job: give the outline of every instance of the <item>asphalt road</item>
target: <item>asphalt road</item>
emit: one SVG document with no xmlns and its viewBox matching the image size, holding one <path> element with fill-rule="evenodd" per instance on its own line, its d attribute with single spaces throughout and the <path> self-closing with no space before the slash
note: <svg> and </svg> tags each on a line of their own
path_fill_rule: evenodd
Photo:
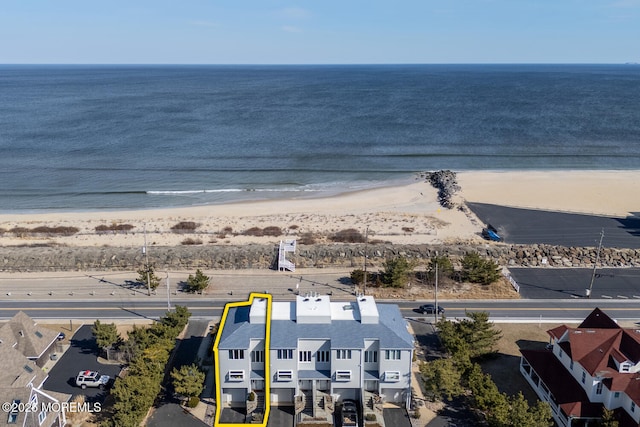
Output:
<svg viewBox="0 0 640 427">
<path fill-rule="evenodd" d="M 589 288 L 593 274 L 593 269 L 587 268 L 558 268 L 554 269 L 532 268 L 510 268 L 510 272 L 520 286 L 520 293 L 523 298 L 536 299 L 583 298 L 587 295 L 585 290 Z M 604 268 L 597 269 L 592 288 L 591 299 L 635 299 L 640 304 L 640 268 Z"/>
<path fill-rule="evenodd" d="M 530 300 L 525 299 L 515 300 L 461 300 L 439 301 L 440 305 L 444 307 L 448 318 L 465 317 L 466 311 L 489 311 L 493 320 L 500 321 L 534 321 L 558 319 L 562 321 L 581 320 L 596 307 L 606 310 L 609 315 L 620 320 L 633 320 L 640 319 L 640 312 L 636 299 L 595 299 L 577 298 L 572 300 L 560 299 Z M 161 301 L 137 301 L 134 305 L 104 301 L 92 301 L 79 307 L 76 301 L 37 302 L 33 301 L 5 302 L 0 308 L 0 318 L 9 318 L 20 310 L 36 319 L 49 319 L 67 322 L 71 319 L 87 320 L 93 322 L 96 318 L 108 321 L 119 319 L 130 321 L 138 319 L 154 319 L 166 313 L 166 308 Z M 221 316 L 225 301 L 199 300 L 188 302 L 187 307 L 193 314 L 192 319 L 213 319 Z M 418 306 L 428 301 L 408 301 L 392 300 L 387 302 L 398 304 L 404 317 L 432 319 L 433 315 L 423 315 L 417 311 Z"/>
<path fill-rule="evenodd" d="M 591 247 L 598 245 L 601 230 L 604 230 L 603 246 L 615 248 L 640 248 L 640 217 L 632 216 L 625 218 L 608 217 L 514 208 L 495 205 L 476 203 L 466 203 L 482 222 L 493 225 L 506 243 L 519 244 L 548 244 L 553 245 Z"/>
</svg>

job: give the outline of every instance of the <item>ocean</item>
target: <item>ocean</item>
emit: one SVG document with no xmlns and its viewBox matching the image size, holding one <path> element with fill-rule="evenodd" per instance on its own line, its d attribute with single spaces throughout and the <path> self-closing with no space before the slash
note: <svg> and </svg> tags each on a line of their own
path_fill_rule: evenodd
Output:
<svg viewBox="0 0 640 427">
<path fill-rule="evenodd" d="M 640 169 L 640 65 L 358 65 L 286 66 L 54 66 L 0 65 L 0 210 L 5 213 L 159 208 L 281 197 L 309 197 L 412 180 L 417 172 L 426 170 L 613 169 Z"/>
</svg>

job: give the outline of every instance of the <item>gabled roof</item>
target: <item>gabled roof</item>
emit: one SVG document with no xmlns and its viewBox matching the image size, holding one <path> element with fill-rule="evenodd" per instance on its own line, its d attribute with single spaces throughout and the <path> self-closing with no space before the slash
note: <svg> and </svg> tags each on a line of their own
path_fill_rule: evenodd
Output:
<svg viewBox="0 0 640 427">
<path fill-rule="evenodd" d="M 576 329 L 564 326 L 555 328 L 548 331 L 549 335 L 557 339 L 565 337 L 558 345 L 567 353 L 572 360 L 579 363 L 591 376 L 601 378 L 609 390 L 623 392 L 629 396 L 636 404 L 640 405 L 640 373 L 619 372 L 617 364 L 628 361 L 634 364 L 640 363 L 640 331 L 635 329 L 626 329 L 621 327 L 601 310 L 596 307 Z"/>
<path fill-rule="evenodd" d="M 1 345 L 5 344 L 13 346 L 25 356 L 32 359 L 37 359 L 57 340 L 58 333 L 50 329 L 41 327 L 34 322 L 28 315 L 21 311 L 11 319 L 0 328 L 0 337 Z"/>
<path fill-rule="evenodd" d="M 20 352 L 14 348 L 3 343 L 0 346 L 0 360 L 2 363 L 2 369 L 0 369 L 0 387 L 28 387 L 30 383 L 36 388 L 40 388 L 43 383 L 47 378 L 47 374 L 31 360 L 27 358 Z"/>
<path fill-rule="evenodd" d="M 588 329 L 588 328 L 597 329 L 620 329 L 620 326 L 612 319 L 601 310 L 599 308 L 595 308 L 584 320 L 578 327 L 579 329 L 583 328 Z"/>
</svg>

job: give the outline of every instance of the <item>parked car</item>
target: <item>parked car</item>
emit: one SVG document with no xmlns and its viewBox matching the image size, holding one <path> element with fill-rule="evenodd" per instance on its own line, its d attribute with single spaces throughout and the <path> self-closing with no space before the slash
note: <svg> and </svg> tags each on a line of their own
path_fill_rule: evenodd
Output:
<svg viewBox="0 0 640 427">
<path fill-rule="evenodd" d="M 350 399 L 345 399 L 342 403 L 342 426 L 346 427 L 359 426 L 358 419 L 358 413 L 357 406 L 355 401 Z"/>
<path fill-rule="evenodd" d="M 75 380 L 76 385 L 84 389 L 88 387 L 97 387 L 101 389 L 105 388 L 108 385 L 111 378 L 107 375 L 101 375 L 98 371 L 83 370 L 85 371 L 80 371 Z"/>
<path fill-rule="evenodd" d="M 482 237 L 486 239 L 486 240 L 497 241 L 499 242 L 503 240 L 502 239 L 500 235 L 498 234 L 497 229 L 490 224 L 488 224 L 487 227 L 482 230 Z"/>
<path fill-rule="evenodd" d="M 420 306 L 419 311 L 424 314 L 434 314 L 435 310 L 435 305 L 433 304 L 425 304 Z M 438 304 L 437 313 L 440 314 L 444 314 L 445 310 L 444 308 L 439 305 Z"/>
<path fill-rule="evenodd" d="M 57 340 L 60 341 L 64 340 L 66 337 L 66 336 L 64 332 L 60 332 L 57 337 Z"/>
</svg>

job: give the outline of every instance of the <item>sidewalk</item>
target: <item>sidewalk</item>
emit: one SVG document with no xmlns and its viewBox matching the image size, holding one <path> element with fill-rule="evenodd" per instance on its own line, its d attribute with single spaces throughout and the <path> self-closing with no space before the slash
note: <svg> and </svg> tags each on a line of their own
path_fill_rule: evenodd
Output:
<svg viewBox="0 0 640 427">
<path fill-rule="evenodd" d="M 184 299 L 196 299 L 205 297 L 227 299 L 235 294 L 243 298 L 251 292 L 268 292 L 275 296 L 293 298 L 297 291 L 301 294 L 309 293 L 330 294 L 335 296 L 346 297 L 353 294 L 353 288 L 348 279 L 352 269 L 325 269 L 311 268 L 289 273 L 263 269 L 245 270 L 223 270 L 203 271 L 211 280 L 210 286 L 202 295 L 182 292 L 182 285 L 194 271 L 169 272 L 167 281 L 167 272 L 156 271 L 161 280 L 160 286 L 149 295 L 146 287 L 136 283 L 137 273 L 133 272 L 62 272 L 9 274 L 0 272 L 0 301 L 33 300 L 67 300 L 71 299 L 132 300 L 153 298 L 166 300 L 169 293 L 169 298 Z"/>
</svg>

